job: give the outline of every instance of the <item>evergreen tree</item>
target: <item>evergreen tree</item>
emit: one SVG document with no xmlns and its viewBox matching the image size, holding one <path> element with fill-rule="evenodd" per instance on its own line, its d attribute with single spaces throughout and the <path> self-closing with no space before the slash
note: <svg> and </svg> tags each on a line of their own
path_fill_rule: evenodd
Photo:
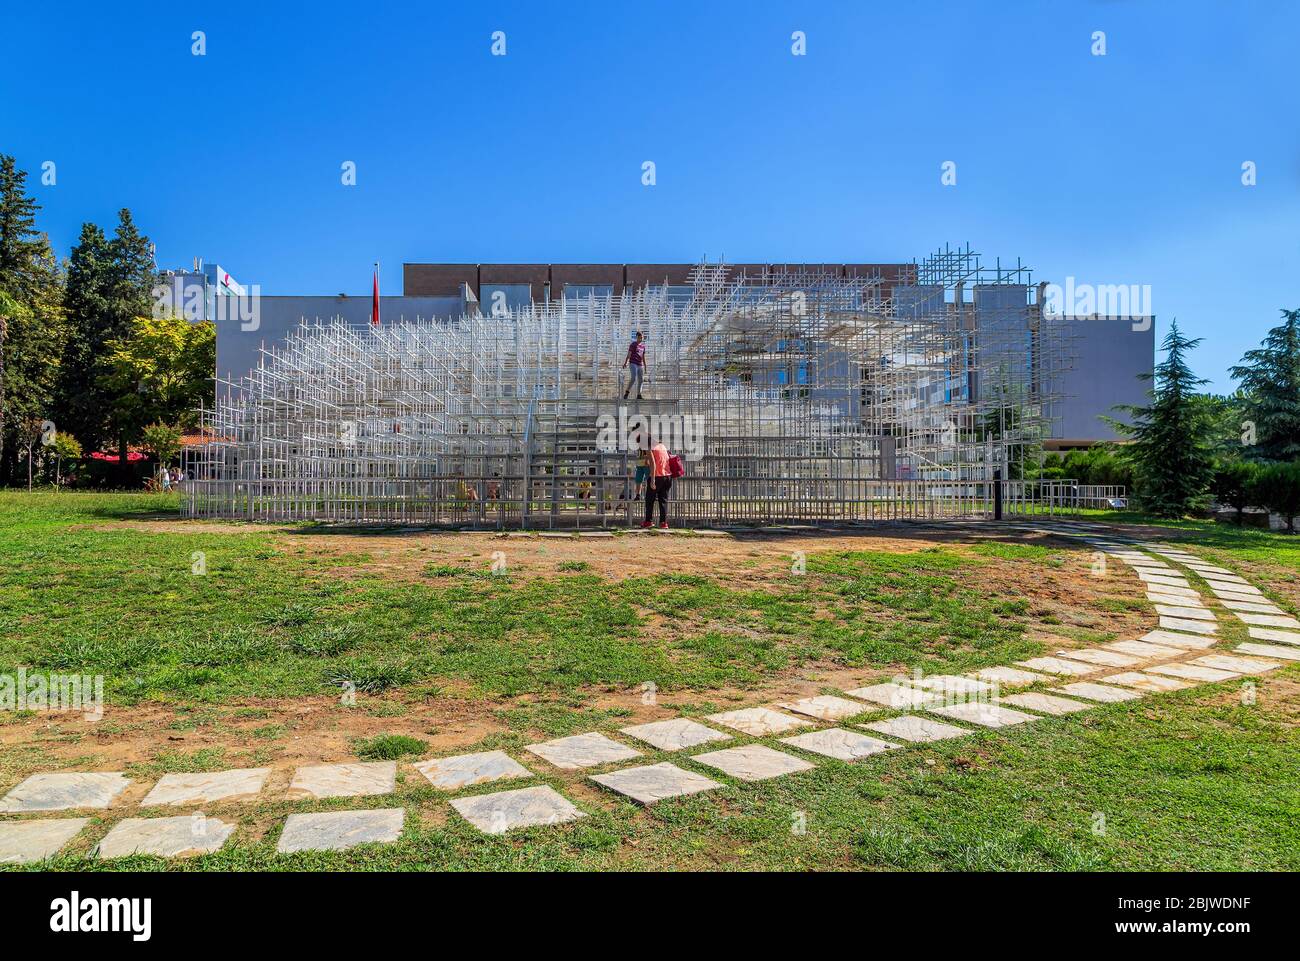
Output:
<svg viewBox="0 0 1300 961">
<path fill-rule="evenodd" d="M 1283 322 L 1268 332 L 1261 347 L 1246 353 L 1241 364 L 1230 368 L 1231 375 L 1240 381 L 1246 402 L 1246 419 L 1253 423 L 1255 443 L 1247 446 L 1247 455 L 1255 459 L 1285 461 L 1300 457 L 1300 309 L 1291 310 L 1282 312 Z"/>
<path fill-rule="evenodd" d="M 122 393 L 135 391 L 136 385 L 115 384 L 110 375 L 113 368 L 107 345 L 130 338 L 136 319 L 150 315 L 157 274 L 149 239 L 139 232 L 128 210 L 122 209 L 113 239 L 109 240 L 96 224 L 84 224 L 78 245 L 73 248 L 69 262 L 66 305 L 72 331 L 66 361 L 62 395 L 68 427 L 88 448 L 98 448 L 113 439 L 124 466 L 127 445 L 133 438 L 134 422 L 117 415 L 129 405 Z"/>
<path fill-rule="evenodd" d="M 62 311 L 63 273 L 46 237 L 37 232 L 35 222 L 36 202 L 25 194 L 26 173 L 15 169 L 13 158 L 0 155 L 0 482 L 14 479 L 19 470 L 18 457 L 27 426 L 56 418 L 55 387 L 66 334 Z"/>
<path fill-rule="evenodd" d="M 1140 507 L 1160 516 L 1180 517 L 1206 505 L 1214 463 L 1212 448 L 1213 417 L 1209 406 L 1196 400 L 1195 388 L 1206 382 L 1193 374 L 1185 356 L 1201 342 L 1183 337 L 1175 321 L 1162 345 L 1167 357 L 1145 379 L 1154 379 L 1150 406 L 1125 405 L 1115 408 L 1129 413 L 1133 423 L 1127 424 L 1108 418 L 1117 430 L 1133 439 L 1124 449 L 1124 455 L 1133 466 L 1137 487 L 1136 498 Z"/>
<path fill-rule="evenodd" d="M 22 303 L 34 296 L 43 279 L 38 265 L 48 245 L 36 230 L 35 217 L 39 207 L 35 200 L 26 194 L 26 172 L 16 169 L 14 157 L 0 154 L 0 289 L 6 292 L 16 301 Z"/>
<path fill-rule="evenodd" d="M 68 262 L 65 295 L 65 310 L 70 328 L 60 379 L 61 428 L 73 433 L 87 450 L 99 449 L 106 435 L 106 423 L 103 402 L 96 390 L 96 361 L 106 341 L 105 328 L 111 279 L 111 261 L 108 241 L 101 228 L 92 223 L 84 223 L 77 244 L 72 248 Z"/>
</svg>

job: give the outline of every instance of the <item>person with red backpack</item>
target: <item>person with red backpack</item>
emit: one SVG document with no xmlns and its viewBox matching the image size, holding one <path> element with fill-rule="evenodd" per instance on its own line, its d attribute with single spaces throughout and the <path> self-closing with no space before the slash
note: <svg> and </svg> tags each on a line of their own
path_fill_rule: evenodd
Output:
<svg viewBox="0 0 1300 961">
<path fill-rule="evenodd" d="M 665 445 L 661 442 L 654 445 L 650 451 L 652 462 L 649 479 L 646 489 L 646 501 L 645 518 L 640 527 L 651 528 L 655 502 L 658 503 L 660 529 L 668 529 L 667 516 L 667 503 L 674 479 L 685 475 L 684 466 L 679 456 L 671 455 Z"/>
</svg>

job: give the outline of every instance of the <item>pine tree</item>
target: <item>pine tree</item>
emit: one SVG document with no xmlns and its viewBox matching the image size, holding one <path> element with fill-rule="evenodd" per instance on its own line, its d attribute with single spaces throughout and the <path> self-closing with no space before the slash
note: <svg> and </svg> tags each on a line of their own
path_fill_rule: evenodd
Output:
<svg viewBox="0 0 1300 961">
<path fill-rule="evenodd" d="M 39 205 L 25 193 L 26 174 L 16 169 L 13 158 L 0 155 L 0 482 L 17 476 L 20 436 L 30 424 L 56 419 L 55 387 L 66 334 L 62 308 L 62 271 L 46 237 L 36 231 L 35 217 Z"/>
<path fill-rule="evenodd" d="M 1230 368 L 1231 375 L 1240 381 L 1246 402 L 1246 418 L 1252 423 L 1255 443 L 1247 447 L 1247 456 L 1263 460 L 1286 461 L 1300 457 L 1300 309 L 1291 310 L 1282 312 L 1283 322 L 1269 331 L 1261 347 L 1245 353 L 1242 364 Z"/>
<path fill-rule="evenodd" d="M 112 366 L 107 345 L 130 337 L 137 318 L 151 315 L 152 293 L 157 277 L 151 244 L 135 225 L 129 210 L 121 209 L 115 234 L 110 241 L 97 225 L 86 223 L 69 260 L 66 306 L 72 330 L 66 361 L 62 395 L 69 428 L 88 448 L 99 448 L 112 439 L 125 467 L 127 447 L 138 427 L 121 413 L 132 404 L 123 396 L 124 386 L 112 387 L 109 376 Z"/>
<path fill-rule="evenodd" d="M 106 435 L 106 420 L 102 400 L 96 389 L 96 360 L 108 338 L 105 334 L 112 266 L 108 241 L 101 228 L 92 223 L 84 223 L 78 241 L 71 251 L 67 269 L 65 307 L 69 328 L 60 381 L 61 428 L 65 427 L 79 439 L 87 450 L 99 449 Z"/>
<path fill-rule="evenodd" d="M 0 289 L 6 292 L 17 302 L 24 302 L 33 296 L 41 281 L 39 265 L 45 245 L 35 226 L 35 217 L 39 207 L 36 201 L 26 193 L 26 172 L 16 169 L 14 157 L 0 154 Z"/>
<path fill-rule="evenodd" d="M 1167 357 L 1145 378 L 1154 380 L 1150 406 L 1125 405 L 1115 408 L 1130 414 L 1133 424 L 1110 420 L 1119 431 L 1133 439 L 1123 452 L 1133 466 L 1137 486 L 1136 499 L 1141 507 L 1159 516 L 1181 517 L 1206 505 L 1214 462 L 1212 447 L 1212 415 L 1206 404 L 1198 402 L 1195 388 L 1206 382 L 1193 374 L 1185 356 L 1201 342 L 1183 336 L 1175 321 L 1162 345 Z"/>
</svg>

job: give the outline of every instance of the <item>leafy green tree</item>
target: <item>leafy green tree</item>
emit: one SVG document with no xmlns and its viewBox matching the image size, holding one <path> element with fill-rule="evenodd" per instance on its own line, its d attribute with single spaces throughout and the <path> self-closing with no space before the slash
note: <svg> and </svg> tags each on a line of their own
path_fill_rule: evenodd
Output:
<svg viewBox="0 0 1300 961">
<path fill-rule="evenodd" d="M 1115 408 L 1129 414 L 1132 424 L 1107 418 L 1119 432 L 1133 439 L 1124 449 L 1124 456 L 1132 464 L 1137 484 L 1136 500 L 1141 507 L 1159 516 L 1180 517 L 1204 507 L 1213 470 L 1212 417 L 1205 404 L 1197 402 L 1195 388 L 1206 382 L 1195 376 L 1187 362 L 1187 356 L 1201 341 L 1184 337 L 1175 320 L 1162 344 L 1166 357 L 1146 379 L 1154 379 L 1150 406 L 1124 405 Z"/>
<path fill-rule="evenodd" d="M 1249 351 L 1244 355 L 1242 364 L 1232 367 L 1229 372 L 1240 382 L 1246 402 L 1246 420 L 1252 423 L 1255 443 L 1248 446 L 1248 455 L 1260 459 L 1283 461 L 1300 457 L 1300 308 L 1282 311 L 1283 322 L 1268 332 L 1260 348 Z"/>
<path fill-rule="evenodd" d="M 1300 515 L 1300 460 L 1287 463 L 1271 464 L 1261 467 L 1254 478 L 1249 491 L 1251 501 L 1285 518 L 1287 533 L 1295 533 L 1294 519 Z"/>
<path fill-rule="evenodd" d="M 82 447 L 75 437 L 65 432 L 61 432 L 56 435 L 52 447 L 52 452 L 55 457 L 55 481 L 57 489 L 62 487 L 62 468 L 64 460 L 75 460 L 81 458 L 83 453 Z"/>
<path fill-rule="evenodd" d="M 181 449 L 181 443 L 182 431 L 180 427 L 161 423 L 154 423 L 142 429 L 142 439 L 144 448 L 156 456 L 160 467 L 166 467 L 168 463 L 176 458 Z"/>
<path fill-rule="evenodd" d="M 1236 522 L 1239 526 L 1243 520 L 1244 509 L 1250 505 L 1251 490 L 1258 468 L 1256 464 L 1237 458 L 1232 459 L 1222 459 L 1216 464 L 1211 484 L 1211 493 L 1217 502 L 1233 507 L 1236 512 Z"/>
<path fill-rule="evenodd" d="M 113 400 L 110 422 L 120 435 L 134 440 L 145 424 L 161 422 L 192 428 L 196 422 L 196 409 L 202 400 L 211 396 L 211 380 L 215 365 L 215 325 L 210 322 L 193 323 L 180 316 L 135 318 L 126 337 L 105 344 L 106 366 L 100 385 Z"/>
</svg>

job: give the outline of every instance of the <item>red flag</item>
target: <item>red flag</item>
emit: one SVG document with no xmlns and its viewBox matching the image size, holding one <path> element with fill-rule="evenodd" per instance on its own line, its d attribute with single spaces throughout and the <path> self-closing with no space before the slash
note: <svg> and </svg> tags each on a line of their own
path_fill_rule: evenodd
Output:
<svg viewBox="0 0 1300 961">
<path fill-rule="evenodd" d="M 380 326 L 380 303 L 378 270 L 378 266 L 376 265 L 374 276 L 373 289 L 371 324 L 376 327 Z"/>
</svg>

